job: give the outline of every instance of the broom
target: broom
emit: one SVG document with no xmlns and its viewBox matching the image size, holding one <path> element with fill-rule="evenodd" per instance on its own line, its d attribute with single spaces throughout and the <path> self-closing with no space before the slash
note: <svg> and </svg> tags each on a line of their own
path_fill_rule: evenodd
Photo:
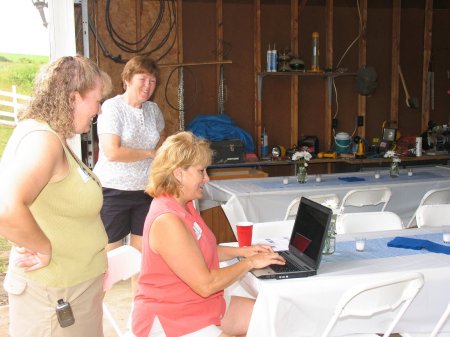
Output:
<svg viewBox="0 0 450 337">
<path fill-rule="evenodd" d="M 400 78 L 402 83 L 406 98 L 406 104 L 408 108 L 417 109 L 419 108 L 418 98 L 414 97 L 410 97 L 409 92 L 408 92 L 404 78 L 400 65 L 398 65 L 399 72 Z"/>
</svg>

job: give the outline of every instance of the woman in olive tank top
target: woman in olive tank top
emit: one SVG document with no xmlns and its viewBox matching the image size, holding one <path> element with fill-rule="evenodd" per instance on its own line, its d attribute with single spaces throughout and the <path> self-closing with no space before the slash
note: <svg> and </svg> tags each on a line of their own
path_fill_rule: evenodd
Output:
<svg viewBox="0 0 450 337">
<path fill-rule="evenodd" d="M 89 168 L 82 163 L 67 146 L 66 138 L 89 131 L 92 119 L 100 112 L 100 102 L 111 89 L 111 79 L 95 63 L 84 57 L 63 57 L 47 65 L 36 78 L 33 97 L 28 107 L 19 116 L 19 121 L 7 145 L 0 164 L 0 234 L 12 243 L 9 267 L 4 286 L 8 292 L 10 325 L 9 332 L 11 337 L 57 336 L 64 337 L 92 336 L 103 337 L 102 318 L 103 279 L 107 266 L 106 251 L 107 237 L 99 214 L 102 204 L 102 190 L 98 180 Z"/>
</svg>

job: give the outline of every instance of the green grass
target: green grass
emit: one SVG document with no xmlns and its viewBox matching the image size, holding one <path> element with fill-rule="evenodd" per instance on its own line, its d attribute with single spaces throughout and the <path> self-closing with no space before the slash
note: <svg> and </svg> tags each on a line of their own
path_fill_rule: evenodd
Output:
<svg viewBox="0 0 450 337">
<path fill-rule="evenodd" d="M 4 125 L 0 125 L 0 159 L 2 155 L 7 142 L 9 139 L 14 129 L 13 127 Z"/>
<path fill-rule="evenodd" d="M 48 56 L 39 56 L 15 54 L 0 53 L 0 90 L 11 91 L 12 85 L 16 85 L 18 94 L 31 95 L 34 77 L 41 66 L 49 61 Z"/>
</svg>

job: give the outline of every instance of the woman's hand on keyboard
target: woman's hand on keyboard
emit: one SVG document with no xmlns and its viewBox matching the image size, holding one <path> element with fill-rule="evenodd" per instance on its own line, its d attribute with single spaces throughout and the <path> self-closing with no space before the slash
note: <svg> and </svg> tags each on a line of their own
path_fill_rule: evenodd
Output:
<svg viewBox="0 0 450 337">
<path fill-rule="evenodd" d="M 286 264 L 284 258 L 277 253 L 275 252 L 262 252 L 264 253 L 259 253 L 251 256 L 247 258 L 251 262 L 253 269 L 258 269 L 266 267 L 269 265 L 274 264 L 282 265 Z"/>
<path fill-rule="evenodd" d="M 240 256 L 247 257 L 260 253 L 272 253 L 273 251 L 272 247 L 269 245 L 260 244 L 256 244 L 256 245 L 249 246 L 237 248 L 240 250 Z"/>
</svg>

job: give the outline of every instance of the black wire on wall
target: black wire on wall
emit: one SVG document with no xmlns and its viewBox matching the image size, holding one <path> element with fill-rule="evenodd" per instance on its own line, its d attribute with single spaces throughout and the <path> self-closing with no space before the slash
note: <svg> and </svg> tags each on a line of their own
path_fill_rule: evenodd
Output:
<svg viewBox="0 0 450 337">
<path fill-rule="evenodd" d="M 194 73 L 190 67 L 182 66 L 178 66 L 173 69 L 170 72 L 165 85 L 164 90 L 164 95 L 167 103 L 169 107 L 176 111 L 184 111 L 189 110 L 194 106 L 196 105 L 197 99 L 199 94 L 198 91 L 198 80 Z M 168 94 L 169 90 L 169 83 L 172 77 L 175 72 L 181 70 L 179 69 L 187 70 L 192 76 L 194 80 L 194 89 L 192 97 L 192 101 L 193 101 L 189 106 L 183 107 L 183 109 L 176 107 L 170 102 Z"/>
<path fill-rule="evenodd" d="M 105 15 L 106 25 L 108 34 L 116 46 L 128 53 L 144 55 L 149 56 L 165 47 L 165 49 L 160 56 L 156 58 L 154 57 L 155 61 L 158 62 L 166 56 L 172 49 L 175 44 L 177 35 L 175 29 L 177 20 L 176 19 L 176 11 L 175 0 L 166 1 L 160 0 L 158 15 L 155 21 L 143 36 L 136 41 L 129 41 L 119 35 L 119 32 L 114 27 L 111 17 L 110 6 L 111 8 L 111 0 L 106 1 Z M 112 55 L 95 28 L 90 17 L 89 18 L 89 27 L 99 45 L 102 50 L 104 56 L 109 58 L 117 63 L 125 63 L 129 60 L 122 58 L 122 55 Z M 168 29 L 159 40 L 154 43 L 155 46 L 148 50 L 148 49 L 153 41 L 156 33 L 160 29 L 166 10 L 168 14 L 169 20 Z M 169 43 L 168 41 L 172 33 L 174 39 Z M 137 45 L 143 45 L 138 48 Z"/>
</svg>

